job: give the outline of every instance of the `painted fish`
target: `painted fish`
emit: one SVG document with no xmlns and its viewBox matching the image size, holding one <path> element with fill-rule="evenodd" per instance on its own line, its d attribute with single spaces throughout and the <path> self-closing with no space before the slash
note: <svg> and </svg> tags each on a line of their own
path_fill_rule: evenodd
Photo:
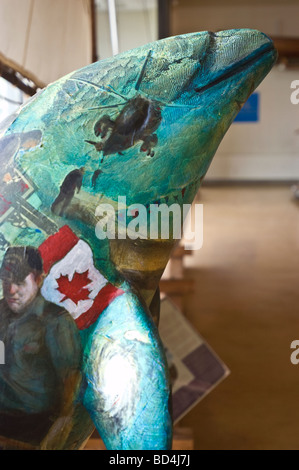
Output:
<svg viewBox="0 0 299 470">
<path fill-rule="evenodd" d="M 150 214 L 154 206 L 191 204 L 221 140 L 243 104 L 271 69 L 276 59 L 276 52 L 270 39 L 258 31 L 244 29 L 219 32 L 200 32 L 164 39 L 93 64 L 66 76 L 42 90 L 1 125 L 0 249 L 3 298 L 0 302 L 0 339 L 5 344 L 6 362 L 0 366 L 0 448 L 80 449 L 96 426 L 108 449 L 171 449 L 172 433 L 169 378 L 164 349 L 158 334 L 158 315 L 153 303 L 160 279 L 176 241 L 173 231 L 166 237 L 150 238 Z"/>
</svg>

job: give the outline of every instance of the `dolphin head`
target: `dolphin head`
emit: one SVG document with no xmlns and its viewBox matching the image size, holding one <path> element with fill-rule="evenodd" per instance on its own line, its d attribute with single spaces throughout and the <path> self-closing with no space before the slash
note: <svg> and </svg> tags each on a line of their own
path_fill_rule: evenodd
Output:
<svg viewBox="0 0 299 470">
<path fill-rule="evenodd" d="M 222 138 L 244 103 L 271 69 L 277 58 L 277 54 L 272 42 L 266 35 L 258 31 L 247 29 L 222 31 L 217 33 L 205 32 L 183 35 L 158 42 L 144 77 L 144 83 L 139 87 L 142 91 L 164 103 L 164 122 L 168 129 L 165 133 L 168 143 L 161 153 L 169 155 L 169 159 L 162 157 L 169 173 L 173 187 L 187 186 L 191 180 L 203 178 Z M 174 165 L 179 165 L 181 171 L 171 171 Z M 189 199 L 193 200 L 194 192 Z"/>
<path fill-rule="evenodd" d="M 3 140 L 11 140 L 25 133 L 38 131 L 40 136 L 38 146 L 29 149 L 19 146 L 13 156 L 15 166 L 34 183 L 36 208 L 57 227 L 67 224 L 91 244 L 99 268 L 111 279 L 121 273 L 140 290 L 149 303 L 165 267 L 175 240 L 149 239 L 143 236 L 136 239 L 119 237 L 115 233 L 110 238 L 100 240 L 95 229 L 98 222 L 97 211 L 98 204 L 108 204 L 116 210 L 116 215 L 134 204 L 142 205 L 149 212 L 150 204 L 187 204 L 192 202 L 221 140 L 243 104 L 270 70 L 276 59 L 276 52 L 270 39 L 264 34 L 254 30 L 245 29 L 216 32 L 200 32 L 167 38 L 90 65 L 66 76 L 49 86 L 20 110 L 10 123 Z M 85 168 L 80 193 L 74 197 L 64 211 L 51 210 L 63 181 L 70 172 L 81 167 Z M 114 223 L 121 219 L 113 215 L 109 226 L 114 233 Z M 120 210 L 118 203 L 120 195 L 124 202 Z M 25 234 L 18 236 L 26 241 Z M 33 234 L 29 244 L 34 244 Z"/>
</svg>

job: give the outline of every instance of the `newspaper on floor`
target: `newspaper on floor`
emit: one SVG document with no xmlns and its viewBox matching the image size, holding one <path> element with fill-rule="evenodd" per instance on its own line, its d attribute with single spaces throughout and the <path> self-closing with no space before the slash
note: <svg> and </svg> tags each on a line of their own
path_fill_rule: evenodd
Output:
<svg viewBox="0 0 299 470">
<path fill-rule="evenodd" d="M 159 328 L 159 332 L 166 351 L 172 385 L 172 402 L 174 425 L 215 387 L 229 375 L 230 371 L 207 343 L 194 329 L 186 319 L 175 304 L 166 296 L 161 299 L 161 304 Z"/>
</svg>

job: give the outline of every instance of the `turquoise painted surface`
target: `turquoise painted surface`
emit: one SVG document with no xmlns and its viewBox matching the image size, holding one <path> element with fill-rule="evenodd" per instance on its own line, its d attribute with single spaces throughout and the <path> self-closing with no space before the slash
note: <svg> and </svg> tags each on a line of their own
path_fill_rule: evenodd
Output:
<svg viewBox="0 0 299 470">
<path fill-rule="evenodd" d="M 119 297 L 111 304 L 101 316 L 92 336 L 90 336 L 85 351 L 84 370 L 88 384 L 83 402 L 90 414 L 102 438 L 108 445 L 110 449 L 129 449 L 133 450 L 152 449 L 171 449 L 172 427 L 169 409 L 170 392 L 168 382 L 168 374 L 165 375 L 165 355 L 155 327 L 150 319 L 136 298 L 131 293 Z"/>
<path fill-rule="evenodd" d="M 82 375 L 83 381 L 78 400 L 84 407 L 77 409 L 71 433 L 60 447 L 77 448 L 90 432 L 91 422 L 84 414 L 84 425 L 80 425 L 81 417 L 87 410 L 109 449 L 168 449 L 171 444 L 172 428 L 168 407 L 169 391 L 167 366 L 157 327 L 152 320 L 148 307 L 175 241 L 127 240 L 99 240 L 94 232 L 97 223 L 96 208 L 101 203 L 117 204 L 118 196 L 126 196 L 127 205 L 138 203 L 146 206 L 155 202 L 181 205 L 191 203 L 218 147 L 221 140 L 243 104 L 269 71 L 277 57 L 270 38 L 253 30 L 234 30 L 216 33 L 205 32 L 179 36 L 156 42 L 84 68 L 65 77 L 47 87 L 4 124 L 0 142 L 2 189 L 5 198 L 1 200 L 1 259 L 8 245 L 32 245 L 36 247 L 66 225 L 92 248 L 94 266 L 110 283 L 123 289 L 124 294 L 111 301 L 93 325 L 81 332 L 83 355 Z M 81 167 L 85 169 L 80 190 L 72 195 L 64 212 L 52 207 L 68 174 Z M 24 184 L 18 194 L 27 202 L 18 206 L 8 191 L 8 175 L 20 176 Z M 108 127 L 108 138 L 104 138 L 105 126 Z M 13 202 L 11 208 L 7 201 L 10 196 Z M 102 170 L 96 179 L 96 170 Z"/>
<path fill-rule="evenodd" d="M 148 204 L 168 197 L 168 204 L 174 202 L 187 203 L 192 201 L 198 187 L 224 134 L 242 105 L 272 66 L 275 54 L 268 38 L 260 33 L 244 30 L 237 32 L 226 31 L 213 36 L 205 32 L 157 42 L 92 65 L 72 74 L 49 86 L 29 105 L 24 107 L 21 113 L 8 129 L 7 134 L 24 133 L 39 130 L 42 136 L 37 145 L 29 150 L 20 148 L 14 158 L 15 163 L 32 178 L 38 188 L 36 206 L 41 205 L 43 212 L 52 217 L 50 207 L 59 189 L 63 175 L 80 166 L 85 166 L 83 189 L 92 222 L 96 206 L 108 198 L 117 201 L 117 195 L 126 195 L 128 205 L 134 203 Z M 139 94 L 152 100 L 157 100 L 162 110 L 162 120 L 156 132 L 158 141 L 153 159 L 140 152 L 140 142 L 125 150 L 122 155 L 116 153 L 106 157 L 100 165 L 101 155 L 86 139 L 95 140 L 94 125 L 101 115 L 108 113 L 113 120 L 120 112 L 125 101 L 109 89 L 112 89 L 129 100 Z M 96 254 L 99 250 L 99 244 L 94 233 L 94 224 L 80 220 L 80 211 L 70 224 L 88 238 Z M 92 175 L 99 166 L 104 173 L 98 179 L 95 189 L 91 186 Z M 134 89 L 150 50 L 151 52 L 138 92 Z M 199 90 L 209 83 L 215 84 L 204 91 Z M 107 269 L 105 258 L 100 262 L 102 269 Z M 93 109 L 118 104 L 116 108 Z M 186 191 L 182 202 L 181 191 L 184 187 Z M 175 165 L 179 165 L 179 171 L 173 171 Z M 102 253 L 104 248 L 102 243 L 100 247 Z M 87 83 L 82 80 L 90 81 L 93 85 Z"/>
</svg>

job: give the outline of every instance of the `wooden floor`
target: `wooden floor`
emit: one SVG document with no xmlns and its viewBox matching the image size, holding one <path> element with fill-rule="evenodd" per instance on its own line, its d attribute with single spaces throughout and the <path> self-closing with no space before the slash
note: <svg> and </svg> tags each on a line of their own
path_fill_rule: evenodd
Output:
<svg viewBox="0 0 299 470">
<path fill-rule="evenodd" d="M 299 365 L 293 365 L 290 360 L 292 340 L 299 339 L 299 204 L 293 200 L 290 185 L 280 185 L 248 186 L 204 186 L 200 192 L 198 201 L 204 204 L 204 241 L 202 249 L 185 258 L 185 276 L 195 278 L 195 293 L 185 300 L 185 315 L 230 369 L 231 374 L 181 420 L 180 424 L 193 430 L 196 449 L 299 449 Z"/>
</svg>

